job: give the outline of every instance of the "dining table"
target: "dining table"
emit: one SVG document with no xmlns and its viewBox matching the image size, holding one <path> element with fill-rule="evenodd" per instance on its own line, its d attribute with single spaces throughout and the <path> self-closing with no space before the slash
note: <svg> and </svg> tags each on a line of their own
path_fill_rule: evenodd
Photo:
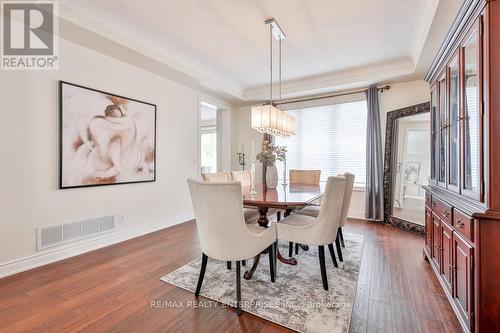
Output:
<svg viewBox="0 0 500 333">
<path fill-rule="evenodd" d="M 247 207 L 256 207 L 259 212 L 258 225 L 267 228 L 269 224 L 268 214 L 270 209 L 277 209 L 277 224 L 280 220 L 282 211 L 284 217 L 290 215 L 293 210 L 297 208 L 313 204 L 321 198 L 324 192 L 326 182 L 321 182 L 317 185 L 301 184 L 287 184 L 279 183 L 276 188 L 268 188 L 266 184 L 260 183 L 243 187 L 243 205 Z M 251 269 L 244 274 L 244 278 L 248 280 L 252 278 L 252 276 L 259 264 L 261 254 L 258 254 L 254 259 Z M 277 246 L 277 257 L 280 262 L 290 265 L 297 265 L 296 258 L 283 258 Z M 302 248 L 307 249 L 307 245 L 301 245 Z"/>
</svg>

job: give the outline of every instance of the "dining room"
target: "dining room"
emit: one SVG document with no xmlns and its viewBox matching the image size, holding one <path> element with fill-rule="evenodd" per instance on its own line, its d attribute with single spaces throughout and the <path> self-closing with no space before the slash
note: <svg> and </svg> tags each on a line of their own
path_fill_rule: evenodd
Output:
<svg viewBox="0 0 500 333">
<path fill-rule="evenodd" d="M 156 0 L 144 1 L 118 0 L 0 1 L 0 152 L 0 332 L 353 332 L 499 332 L 500 212 L 500 140 L 495 129 L 500 123 L 500 95 L 496 94 L 500 80 L 500 0 L 381 0 L 359 1 L 323 0 Z"/>
</svg>

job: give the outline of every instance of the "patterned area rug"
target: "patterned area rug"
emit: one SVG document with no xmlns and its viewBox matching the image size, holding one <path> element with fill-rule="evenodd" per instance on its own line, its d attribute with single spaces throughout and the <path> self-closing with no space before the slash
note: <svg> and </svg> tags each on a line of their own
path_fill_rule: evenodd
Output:
<svg viewBox="0 0 500 333">
<path fill-rule="evenodd" d="M 243 273 L 251 267 L 252 260 L 247 261 L 247 266 L 241 269 L 242 310 L 299 332 L 348 332 L 359 275 L 361 257 L 364 239 L 362 235 L 345 233 L 346 248 L 342 248 L 344 262 L 339 262 L 339 268 L 334 268 L 328 249 L 325 249 L 329 290 L 325 291 L 322 286 L 317 248 L 312 246 L 308 252 L 300 250 L 299 255 L 295 256 L 298 262 L 298 266 L 291 266 L 278 262 L 276 283 L 270 283 L 269 262 L 267 254 L 262 256 L 258 267 L 253 277 L 250 281 L 243 279 Z M 226 263 L 209 258 L 206 272 L 201 291 L 201 295 L 224 304 L 234 306 L 236 300 L 235 263 L 230 271 L 226 267 Z M 189 291 L 195 292 L 201 260 L 197 259 L 162 277 L 161 280 Z M 281 253 L 286 256 L 288 252 L 288 244 L 283 243 L 279 245 Z"/>
</svg>

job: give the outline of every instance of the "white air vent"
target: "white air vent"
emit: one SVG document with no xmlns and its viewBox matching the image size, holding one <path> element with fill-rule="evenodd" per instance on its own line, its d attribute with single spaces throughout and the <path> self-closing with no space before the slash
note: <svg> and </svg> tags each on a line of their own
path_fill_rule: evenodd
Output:
<svg viewBox="0 0 500 333">
<path fill-rule="evenodd" d="M 80 240 L 86 238 L 94 237 L 100 234 L 115 230 L 117 220 L 114 215 L 106 216 L 58 225 L 54 225 L 37 228 L 37 250 L 41 250 L 46 248 Z"/>
</svg>

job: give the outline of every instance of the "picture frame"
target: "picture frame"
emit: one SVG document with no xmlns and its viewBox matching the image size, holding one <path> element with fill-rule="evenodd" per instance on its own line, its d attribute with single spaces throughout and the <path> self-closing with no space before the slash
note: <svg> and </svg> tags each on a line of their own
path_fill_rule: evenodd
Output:
<svg viewBox="0 0 500 333">
<path fill-rule="evenodd" d="M 157 106 L 151 103 L 60 80 L 59 85 L 59 189 L 64 189 L 152 182 L 156 182 L 156 128 Z"/>
</svg>

